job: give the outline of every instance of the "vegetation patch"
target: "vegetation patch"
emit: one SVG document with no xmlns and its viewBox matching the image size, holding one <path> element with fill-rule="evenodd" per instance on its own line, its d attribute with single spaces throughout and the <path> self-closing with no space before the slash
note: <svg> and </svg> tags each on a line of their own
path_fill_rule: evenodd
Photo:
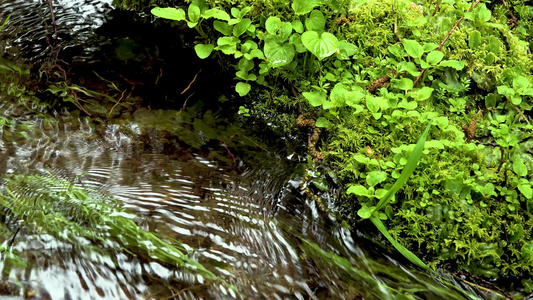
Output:
<svg viewBox="0 0 533 300">
<path fill-rule="evenodd" d="M 510 4 L 460 0 L 417 3 L 405 0 L 331 1 L 261 1 L 195 0 L 182 7 L 153 8 L 152 13 L 197 29 L 200 34 L 195 50 L 201 59 L 223 54 L 235 67 L 235 92 L 244 97 L 241 111 L 256 115 L 281 111 L 294 120 L 302 112 L 315 119 L 315 126 L 323 130 L 319 144 L 324 160 L 320 168 L 333 171 L 345 189 L 338 206 L 353 225 L 359 223 L 359 209 L 375 207 L 401 176 L 425 128 L 432 122 L 421 158 L 413 174 L 381 212 L 370 210 L 365 211 L 387 226 L 390 234 L 401 246 L 410 249 L 433 268 L 439 265 L 489 278 L 529 274 L 533 265 L 533 245 L 531 237 L 533 201 L 531 141 L 533 126 L 529 123 L 533 92 L 531 38 L 533 7 L 521 0 Z"/>
</svg>

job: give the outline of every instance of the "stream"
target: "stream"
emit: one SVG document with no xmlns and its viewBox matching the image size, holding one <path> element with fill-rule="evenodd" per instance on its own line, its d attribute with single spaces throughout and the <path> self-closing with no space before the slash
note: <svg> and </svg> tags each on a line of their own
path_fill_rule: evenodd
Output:
<svg viewBox="0 0 533 300">
<path fill-rule="evenodd" d="M 1 259 L 0 299 L 395 299 L 439 299 L 498 298 L 455 279 L 451 274 L 438 270 L 438 276 L 420 270 L 383 245 L 368 238 L 372 233 L 346 228 L 341 221 L 323 212 L 301 192 L 299 186 L 307 163 L 303 139 L 278 135 L 275 125 L 237 115 L 237 108 L 218 101 L 231 93 L 231 77 L 224 74 L 216 60 L 199 61 L 192 49 L 194 32 L 177 29 L 146 14 L 115 10 L 110 0 L 59 0 L 53 2 L 57 27 L 57 40 L 46 1 L 0 0 L 0 23 L 10 14 L 11 20 L 0 33 L 0 65 L 11 69 L 2 75 L 11 88 L 0 89 L 0 115 L 6 120 L 0 131 L 0 176 L 48 174 L 119 201 L 143 230 L 183 243 L 189 255 L 225 282 L 209 281 L 187 270 L 139 257 L 128 251 L 85 252 L 79 247 L 47 234 L 38 234 L 30 230 L 0 231 Z M 112 109 L 88 98 L 80 104 L 95 115 L 90 117 L 72 102 L 60 104 L 60 93 L 45 92 L 51 84 L 61 90 L 65 77 L 69 83 L 78 87 L 77 97 L 83 98 L 83 88 L 121 99 L 121 103 Z M 7 252 L 17 253 L 27 265 L 9 264 Z M 46 197 L 38 190 L 22 190 L 20 197 Z M 30 76 L 19 76 L 12 66 L 29 70 Z M 37 90 L 30 98 L 27 91 Z"/>
</svg>

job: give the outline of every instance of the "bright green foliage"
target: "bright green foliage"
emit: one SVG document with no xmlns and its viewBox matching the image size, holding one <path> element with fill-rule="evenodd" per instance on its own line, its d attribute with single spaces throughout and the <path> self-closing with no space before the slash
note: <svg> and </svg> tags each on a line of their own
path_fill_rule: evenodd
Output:
<svg viewBox="0 0 533 300">
<path fill-rule="evenodd" d="M 242 96 L 254 91 L 258 96 L 246 106 L 271 118 L 278 118 L 289 128 L 299 106 L 316 117 L 316 126 L 327 129 L 327 137 L 320 140 L 325 160 L 322 175 L 334 170 L 336 182 L 346 187 L 346 194 L 336 202 L 342 204 L 342 213 L 354 223 L 361 219 L 371 219 L 389 240 L 397 242 L 397 247 L 408 256 L 423 254 L 424 263 L 434 267 L 440 264 L 486 277 L 493 277 L 528 274 L 532 268 L 533 191 L 531 182 L 533 171 L 533 128 L 529 117 L 533 104 L 532 48 L 533 8 L 524 1 L 515 2 L 511 8 L 518 19 L 515 28 L 510 23 L 507 9 L 500 3 L 480 4 L 470 11 L 471 1 L 441 1 L 437 11 L 434 3 L 426 2 L 422 5 L 407 0 L 359 1 L 285 1 L 269 0 L 233 2 L 229 0 L 195 1 L 195 6 L 201 7 L 197 30 L 208 33 L 201 40 L 202 45 L 213 44 L 213 50 L 225 54 L 235 67 L 238 93 Z M 231 15 L 230 19 L 215 19 L 204 12 L 214 7 Z M 426 141 L 423 150 L 417 145 L 418 137 Z M 451 32 L 450 31 L 462 15 L 464 20 Z M 412 161 L 413 156 L 419 158 L 418 165 Z M 434 120 L 430 131 L 427 120 Z"/>
</svg>

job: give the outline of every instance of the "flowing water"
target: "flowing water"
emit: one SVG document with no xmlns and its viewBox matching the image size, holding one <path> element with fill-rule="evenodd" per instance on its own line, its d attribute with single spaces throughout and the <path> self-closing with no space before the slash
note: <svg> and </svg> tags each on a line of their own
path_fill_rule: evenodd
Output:
<svg viewBox="0 0 533 300">
<path fill-rule="evenodd" d="M 187 31 L 157 45 L 157 39 L 175 31 L 168 28 L 154 31 L 148 15 L 114 11 L 109 0 L 53 1 L 58 34 L 56 40 L 47 1 L 0 0 L 0 20 L 11 14 L 11 21 L 0 34 L 0 47 L 3 59 L 27 67 L 35 79 L 57 81 L 68 75 L 70 82 L 93 89 L 111 89 L 111 82 L 121 82 L 118 93 L 136 109 L 118 111 L 106 120 L 88 117 L 73 106 L 67 109 L 37 105 L 13 91 L 0 94 L 0 114 L 10 121 L 2 127 L 0 134 L 0 176 L 47 174 L 67 180 L 77 186 L 120 201 L 141 229 L 171 240 L 182 242 L 189 255 L 219 277 L 219 281 L 207 280 L 189 271 L 136 255 L 127 249 L 95 252 L 53 236 L 22 228 L 2 231 L 2 275 L 0 293 L 7 300 L 9 295 L 35 299 L 224 299 L 228 298 L 293 299 L 467 299 L 461 288 L 478 297 L 489 297 L 443 274 L 440 279 L 419 270 L 365 237 L 362 232 L 345 228 L 341 223 L 322 212 L 298 189 L 307 160 L 299 154 L 298 141 L 277 135 L 272 126 L 230 115 L 220 109 L 215 99 L 222 94 L 227 81 L 218 79 L 214 66 L 195 60 Z M 7 253 L 17 253 L 27 265 L 10 265 Z M 46 197 L 38 190 L 23 190 L 18 197 Z M 200 75 L 189 93 L 182 93 L 195 75 Z"/>
</svg>

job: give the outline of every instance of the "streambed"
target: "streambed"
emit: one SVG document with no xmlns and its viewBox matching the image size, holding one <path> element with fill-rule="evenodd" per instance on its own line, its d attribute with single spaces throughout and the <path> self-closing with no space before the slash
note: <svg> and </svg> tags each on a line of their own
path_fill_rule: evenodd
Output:
<svg viewBox="0 0 533 300">
<path fill-rule="evenodd" d="M 0 238 L 4 245 L 28 264 L 24 266 L 9 264 L 5 252 L 2 261 L 4 293 L 37 299 L 199 299 L 249 298 L 346 299 L 466 299 L 462 289 L 480 297 L 492 297 L 444 275 L 454 284 L 448 284 L 420 271 L 365 237 L 365 232 L 348 230 L 337 220 L 318 210 L 314 202 L 304 196 L 299 187 L 307 160 L 296 137 L 291 141 L 261 123 L 234 115 L 214 104 L 224 92 L 224 80 L 213 86 L 218 71 L 209 72 L 214 66 L 195 60 L 186 31 L 172 40 L 172 45 L 143 44 L 141 38 L 153 35 L 151 23 L 139 20 L 150 18 L 127 12 L 116 13 L 109 1 L 54 1 L 60 42 L 51 48 L 48 40 L 53 33 L 47 4 L 38 1 L 0 0 L 1 21 L 9 14 L 12 20 L 0 35 L 3 59 L 28 70 L 33 77 L 48 76 L 49 82 L 62 79 L 61 69 L 69 68 L 69 80 L 81 86 L 104 93 L 111 90 L 107 84 L 121 81 L 124 109 L 104 110 L 108 118 L 90 117 L 75 107 L 36 105 L 31 99 L 52 96 L 41 91 L 33 98 L 7 91 L 0 95 L 0 112 L 9 122 L 1 128 L 0 176 L 47 174 L 67 180 L 77 186 L 120 201 L 141 229 L 184 243 L 189 255 L 235 289 L 220 283 L 207 281 L 191 272 L 132 255 L 128 250 L 96 254 L 48 235 L 22 230 L 5 230 Z M 195 74 L 201 74 L 189 93 L 182 93 Z M 39 190 L 27 190 L 19 196 L 43 197 Z M 83 103 L 84 107 L 99 110 L 94 103 Z M 27 83 L 21 78 L 19 86 Z"/>
</svg>

